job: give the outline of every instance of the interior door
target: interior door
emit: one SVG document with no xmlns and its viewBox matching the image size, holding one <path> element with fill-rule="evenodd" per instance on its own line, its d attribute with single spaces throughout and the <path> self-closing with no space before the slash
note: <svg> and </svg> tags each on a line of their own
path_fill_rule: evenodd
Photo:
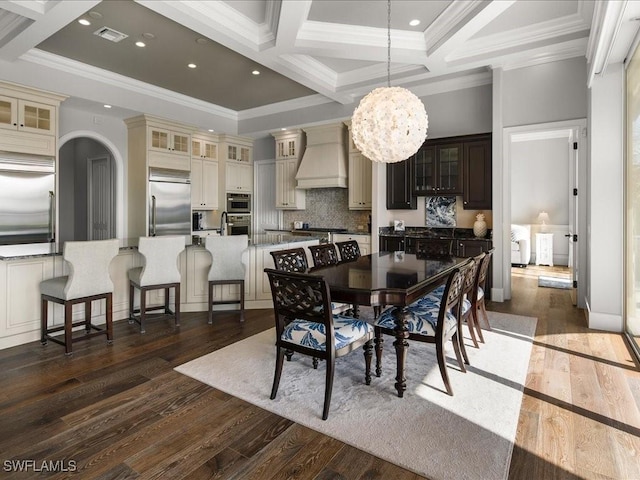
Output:
<svg viewBox="0 0 640 480">
<path fill-rule="evenodd" d="M 569 139 L 569 146 L 570 150 L 569 157 L 569 179 L 570 183 L 569 188 L 569 231 L 567 236 L 569 244 L 568 257 L 568 265 L 571 271 L 573 289 L 571 291 L 571 296 L 573 305 L 577 305 L 577 287 L 579 266 L 578 255 L 578 202 L 578 163 L 579 153 L 577 140 L 579 132 L 577 128 L 574 128 Z"/>
</svg>

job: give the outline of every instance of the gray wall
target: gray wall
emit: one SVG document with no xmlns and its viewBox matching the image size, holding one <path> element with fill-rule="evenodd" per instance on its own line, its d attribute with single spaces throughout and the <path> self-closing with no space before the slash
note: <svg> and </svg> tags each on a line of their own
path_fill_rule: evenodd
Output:
<svg viewBox="0 0 640 480">
<path fill-rule="evenodd" d="M 502 101 L 503 108 L 502 115 L 502 122 L 504 127 L 568 120 L 587 117 L 588 110 L 587 101 L 588 92 L 587 85 L 587 66 L 585 58 L 574 58 L 564 61 L 547 63 L 525 68 L 504 71 L 503 78 Z"/>
</svg>

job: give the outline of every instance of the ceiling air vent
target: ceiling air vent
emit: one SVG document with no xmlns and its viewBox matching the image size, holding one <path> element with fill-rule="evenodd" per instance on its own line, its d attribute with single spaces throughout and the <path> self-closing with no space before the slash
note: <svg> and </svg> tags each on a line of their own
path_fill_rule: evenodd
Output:
<svg viewBox="0 0 640 480">
<path fill-rule="evenodd" d="M 94 34 L 108 40 L 116 43 L 128 37 L 128 35 L 117 31 L 108 27 L 103 27 L 94 32 Z"/>
</svg>

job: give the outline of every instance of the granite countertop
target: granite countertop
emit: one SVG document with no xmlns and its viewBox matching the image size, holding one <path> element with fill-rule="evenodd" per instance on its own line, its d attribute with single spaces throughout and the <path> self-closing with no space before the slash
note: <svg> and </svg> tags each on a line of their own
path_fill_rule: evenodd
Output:
<svg viewBox="0 0 640 480">
<path fill-rule="evenodd" d="M 457 239 L 480 240 L 491 240 L 490 236 L 483 238 L 474 237 L 473 229 L 467 228 L 445 228 L 423 227 L 408 227 L 403 231 L 395 231 L 391 228 L 381 229 L 379 235 L 384 237 L 407 238 L 423 238 L 446 239 Z"/>
</svg>

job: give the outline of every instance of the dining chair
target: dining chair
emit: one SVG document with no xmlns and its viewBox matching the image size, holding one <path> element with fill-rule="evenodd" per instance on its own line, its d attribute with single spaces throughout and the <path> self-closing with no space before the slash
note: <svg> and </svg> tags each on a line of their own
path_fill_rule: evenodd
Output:
<svg viewBox="0 0 640 480">
<path fill-rule="evenodd" d="M 416 240 L 415 249 L 416 256 L 419 258 L 423 258 L 431 256 L 451 256 L 453 253 L 453 247 L 454 243 L 453 239 L 427 238 L 421 238 Z"/>
<path fill-rule="evenodd" d="M 109 273 L 109 266 L 114 257 L 118 255 L 119 243 L 117 239 L 93 241 L 66 241 L 63 247 L 63 258 L 69 269 L 69 275 L 56 277 L 40 282 L 41 304 L 41 343 L 46 346 L 48 339 L 64 346 L 66 355 L 72 355 L 72 343 L 99 335 L 106 335 L 108 345 L 113 342 L 112 303 L 114 286 Z M 48 302 L 64 305 L 64 325 L 48 327 Z M 92 301 L 105 299 L 105 328 L 99 327 L 92 323 Z M 73 305 L 82 303 L 85 305 L 84 320 L 73 323 Z M 80 336 L 73 336 L 73 328 L 82 325 L 86 333 Z M 50 334 L 64 330 L 64 340 Z"/>
<path fill-rule="evenodd" d="M 336 265 L 339 263 L 338 255 L 335 244 L 331 243 L 324 244 L 312 245 L 308 246 L 314 265 L 311 270 L 319 269 L 327 266 Z M 343 313 L 348 313 L 355 317 L 358 317 L 358 305 L 333 302 L 332 305 L 332 310 L 334 314 Z"/>
<path fill-rule="evenodd" d="M 325 244 L 311 245 L 308 247 L 314 264 L 314 268 L 316 268 L 338 264 L 339 260 L 337 250 L 335 244 L 331 243 L 327 243 Z"/>
<path fill-rule="evenodd" d="M 469 364 L 463 342 L 459 340 L 461 320 L 460 308 L 464 276 L 460 269 L 456 268 L 449 275 L 446 282 L 442 301 L 438 302 L 428 297 L 424 297 L 404 308 L 402 313 L 406 321 L 406 326 L 410 340 L 435 344 L 437 361 L 446 390 L 449 395 L 453 394 L 446 366 L 444 347 L 446 341 L 451 339 L 460 370 L 466 373 L 465 362 Z M 376 358 L 376 375 L 380 377 L 383 345 L 382 334 L 396 336 L 395 330 L 396 326 L 395 316 L 399 307 L 391 307 L 383 312 L 378 319 L 374 322 Z"/>
<path fill-rule="evenodd" d="M 344 262 L 357 260 L 361 255 L 361 254 L 357 240 L 347 240 L 349 241 L 335 242 L 339 252 L 341 261 Z"/>
<path fill-rule="evenodd" d="M 273 251 L 269 252 L 273 258 L 276 270 L 288 272 L 298 272 L 305 273 L 308 269 L 308 263 L 306 254 L 303 248 L 294 248 L 292 249 L 288 249 Z"/>
<path fill-rule="evenodd" d="M 205 247 L 212 256 L 212 263 L 208 275 L 208 323 L 213 324 L 213 305 L 239 304 L 240 310 L 240 322 L 244 321 L 245 303 L 245 278 L 249 252 L 248 248 L 249 242 L 248 235 L 235 235 L 233 236 L 210 236 L 206 237 Z M 224 299 L 214 300 L 214 286 L 225 284 L 239 285 L 239 299 L 228 300 Z"/>
<path fill-rule="evenodd" d="M 140 333 L 145 333 L 145 321 L 147 312 L 163 310 L 165 314 L 174 315 L 176 328 L 180 325 L 180 289 L 181 275 L 178 265 L 178 257 L 185 248 L 186 242 L 185 236 L 158 236 L 154 237 L 139 237 L 138 250 L 144 260 L 144 266 L 128 269 L 129 287 L 129 323 L 137 322 L 140 326 Z M 164 289 L 164 304 L 156 306 L 147 306 L 146 292 L 159 289 Z M 137 288 L 140 292 L 140 309 L 134 309 L 134 293 Z M 170 308 L 169 292 L 172 287 L 175 293 L 175 302 L 174 312 Z"/>
<path fill-rule="evenodd" d="M 325 392 L 322 419 L 328 418 L 332 392 L 336 359 L 353 351 L 362 346 L 364 351 L 365 363 L 365 384 L 371 385 L 371 368 L 373 327 L 366 322 L 355 318 L 332 314 L 329 288 L 324 278 L 314 275 L 284 272 L 271 269 L 265 269 L 269 279 L 272 294 L 276 332 L 276 363 L 273 384 L 270 398 L 275 399 L 278 391 L 285 356 L 288 351 L 326 360 Z"/>
<path fill-rule="evenodd" d="M 486 292 L 485 291 L 487 283 L 488 272 L 492 256 L 495 250 L 494 247 L 486 253 L 481 265 L 480 265 L 473 297 L 471 299 L 471 309 L 479 339 L 483 343 L 485 342 L 483 336 L 478 316 L 479 311 L 482 315 L 486 330 L 491 330 L 485 303 Z"/>
</svg>

